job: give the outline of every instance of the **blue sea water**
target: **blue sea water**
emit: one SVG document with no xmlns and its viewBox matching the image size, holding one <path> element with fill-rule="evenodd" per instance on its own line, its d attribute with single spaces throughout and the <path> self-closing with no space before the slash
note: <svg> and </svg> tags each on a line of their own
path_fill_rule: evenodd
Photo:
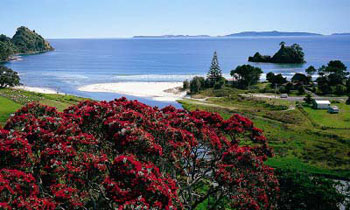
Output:
<svg viewBox="0 0 350 210">
<path fill-rule="evenodd" d="M 310 37 L 280 37 L 238 38 L 209 38 L 165 39 L 57 39 L 49 40 L 55 49 L 55 51 L 42 54 L 23 56 L 20 61 L 12 61 L 5 65 L 19 72 L 23 84 L 34 87 L 42 87 L 54 89 L 62 92 L 100 100 L 110 100 L 120 96 L 119 94 L 82 92 L 77 90 L 80 86 L 89 84 L 125 81 L 182 81 L 197 75 L 205 76 L 209 68 L 214 50 L 218 52 L 219 62 L 224 75 L 229 78 L 229 72 L 237 66 L 248 63 L 247 58 L 258 51 L 262 54 L 267 54 L 271 55 L 279 49 L 279 42 L 284 41 L 289 45 L 297 42 L 303 47 L 307 63 L 299 65 L 284 65 L 260 63 L 249 63 L 263 69 L 264 73 L 272 72 L 281 73 L 289 78 L 296 72 L 303 72 L 305 68 L 311 65 L 318 67 L 331 60 L 338 59 L 342 61 L 350 68 L 350 36 L 314 36 Z M 150 99 L 126 96 L 130 99 L 137 99 L 150 105 L 164 106 L 168 104 L 172 104 L 179 107 L 178 103 L 158 102 Z"/>
</svg>

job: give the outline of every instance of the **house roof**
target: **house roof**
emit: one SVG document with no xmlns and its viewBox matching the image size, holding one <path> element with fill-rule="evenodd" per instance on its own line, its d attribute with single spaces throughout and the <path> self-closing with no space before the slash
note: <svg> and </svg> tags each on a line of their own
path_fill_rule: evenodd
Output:
<svg viewBox="0 0 350 210">
<path fill-rule="evenodd" d="M 332 103 L 328 100 L 315 100 L 315 103 L 318 104 L 327 104 L 328 105 Z"/>
</svg>

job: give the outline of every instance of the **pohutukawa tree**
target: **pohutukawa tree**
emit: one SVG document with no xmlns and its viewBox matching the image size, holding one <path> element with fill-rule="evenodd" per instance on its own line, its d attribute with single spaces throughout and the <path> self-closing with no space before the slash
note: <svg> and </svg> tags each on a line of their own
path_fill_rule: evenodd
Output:
<svg viewBox="0 0 350 210">
<path fill-rule="evenodd" d="M 278 190 L 278 182 L 274 175 L 273 169 L 263 163 L 272 153 L 261 130 L 255 127 L 250 120 L 239 115 L 234 115 L 225 121 L 218 114 L 201 111 L 190 112 L 169 106 L 161 109 L 121 98 L 108 102 L 98 102 L 86 101 L 67 109 L 62 113 L 53 108 L 34 103 L 27 105 L 15 113 L 0 131 L 0 208 L 9 209 L 85 209 L 133 209 L 137 208 L 172 209 L 194 209 L 204 203 L 208 209 L 220 209 L 228 206 L 239 209 L 274 209 Z"/>
<path fill-rule="evenodd" d="M 18 73 L 9 68 L 0 65 L 0 88 L 10 87 L 14 87 L 15 86 L 20 85 L 20 78 L 18 75 Z"/>
<path fill-rule="evenodd" d="M 214 85 L 215 83 L 215 82 L 219 81 L 222 76 L 222 72 L 220 68 L 220 66 L 218 60 L 217 52 L 215 51 L 213 56 L 210 69 L 207 75 L 207 78 L 211 85 Z"/>
</svg>

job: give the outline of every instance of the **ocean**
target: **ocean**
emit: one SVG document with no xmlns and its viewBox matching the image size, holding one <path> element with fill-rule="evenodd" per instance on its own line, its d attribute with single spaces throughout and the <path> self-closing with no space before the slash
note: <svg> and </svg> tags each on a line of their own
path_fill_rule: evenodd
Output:
<svg viewBox="0 0 350 210">
<path fill-rule="evenodd" d="M 136 39 L 55 39 L 48 40 L 56 50 L 42 54 L 22 56 L 20 60 L 6 63 L 6 65 L 19 73 L 23 84 L 27 86 L 48 88 L 69 94 L 92 98 L 98 100 L 111 100 L 122 95 L 109 93 L 90 93 L 77 90 L 81 86 L 90 84 L 129 81 L 183 81 L 196 75 L 205 76 L 209 69 L 214 50 L 217 51 L 221 68 L 225 77 L 229 77 L 230 71 L 239 65 L 249 64 L 260 67 L 264 72 L 262 80 L 267 72 L 281 73 L 289 78 L 296 72 L 302 72 L 310 65 L 317 67 L 327 64 L 331 60 L 339 59 L 350 68 L 350 36 L 310 36 L 308 37 L 268 37 L 250 38 L 246 37 L 234 38 L 188 38 L 168 39 L 162 38 L 154 39 L 150 38 Z M 298 43 L 304 50 L 306 63 L 298 65 L 284 65 L 261 63 L 251 63 L 247 61 L 248 57 L 259 51 L 261 54 L 272 55 L 278 50 L 280 41 L 285 41 L 287 45 Z M 131 100 L 135 99 L 150 105 L 162 107 L 171 104 L 179 108 L 180 105 L 175 102 L 161 102 L 139 97 L 127 96 Z"/>
</svg>

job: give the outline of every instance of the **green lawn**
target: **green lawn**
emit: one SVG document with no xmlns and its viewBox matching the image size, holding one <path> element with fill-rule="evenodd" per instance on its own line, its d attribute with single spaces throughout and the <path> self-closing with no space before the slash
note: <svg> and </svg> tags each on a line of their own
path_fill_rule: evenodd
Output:
<svg viewBox="0 0 350 210">
<path fill-rule="evenodd" d="M 0 123 L 3 123 L 9 118 L 10 114 L 14 113 L 15 111 L 21 107 L 21 105 L 17 103 L 4 97 L 0 96 Z"/>
<path fill-rule="evenodd" d="M 251 119 L 254 123 L 256 127 L 263 129 L 270 145 L 275 150 L 275 157 L 268 159 L 267 164 L 273 167 L 280 168 L 288 168 L 315 174 L 319 174 L 342 178 L 350 178 L 350 131 L 340 128 L 328 128 L 315 126 L 313 116 L 306 114 L 302 109 L 294 108 L 291 109 L 290 106 L 295 107 L 296 103 L 278 99 L 273 100 L 265 99 L 258 100 L 249 98 L 243 98 L 234 93 L 226 94 L 227 96 L 219 98 L 210 98 L 206 101 L 184 100 L 180 101 L 185 109 L 190 110 L 200 109 L 212 112 L 217 112 L 225 118 L 229 118 L 233 114 L 238 113 Z M 346 124 L 348 117 L 344 115 L 332 115 L 332 121 L 339 120 L 340 122 L 332 126 L 341 126 Z M 345 104 L 337 104 L 340 108 L 349 109 Z M 202 98 L 207 93 L 212 91 L 208 90 L 200 94 Z M 284 106 L 289 106 L 289 110 L 280 108 Z"/>
<path fill-rule="evenodd" d="M 20 90 L 16 90 L 7 88 L 2 88 L 0 91 L 0 125 L 3 125 L 11 114 L 27 103 L 36 101 L 46 105 L 56 107 L 59 111 L 63 111 L 64 109 L 81 101 L 86 99 L 79 97 L 69 95 L 51 94 L 43 94 Z"/>
<path fill-rule="evenodd" d="M 309 117 L 313 122 L 321 127 L 334 128 L 348 128 L 350 131 L 350 105 L 346 105 L 345 103 L 333 103 L 332 105 L 338 106 L 339 110 L 339 114 L 331 114 L 326 111 L 328 110 L 320 110 L 305 106 L 304 109 L 308 115 Z"/>
</svg>

